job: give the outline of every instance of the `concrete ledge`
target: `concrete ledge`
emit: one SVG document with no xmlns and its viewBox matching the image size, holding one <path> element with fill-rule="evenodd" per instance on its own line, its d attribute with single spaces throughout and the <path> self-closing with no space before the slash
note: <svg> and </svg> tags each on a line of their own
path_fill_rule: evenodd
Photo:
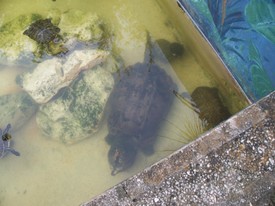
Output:
<svg viewBox="0 0 275 206">
<path fill-rule="evenodd" d="M 206 133 L 193 142 L 185 146 L 168 157 L 146 169 L 142 172 L 126 180 L 86 203 L 81 206 L 106 205 L 197 205 L 260 205 L 262 206 L 275 204 L 275 91 L 258 102 L 250 106 Z"/>
</svg>

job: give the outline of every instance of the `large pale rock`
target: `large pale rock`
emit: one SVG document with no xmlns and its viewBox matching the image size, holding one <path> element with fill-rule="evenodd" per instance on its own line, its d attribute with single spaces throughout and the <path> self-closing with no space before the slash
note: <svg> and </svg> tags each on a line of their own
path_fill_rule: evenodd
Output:
<svg viewBox="0 0 275 206">
<path fill-rule="evenodd" d="M 41 105 L 36 117 L 37 123 L 41 129 L 43 134 L 48 137 L 66 144 L 72 144 L 90 136 L 97 131 L 100 124 L 105 106 L 111 91 L 114 85 L 113 77 L 108 68 L 106 68 L 106 63 L 102 66 L 98 66 L 95 68 L 84 71 L 76 81 L 74 81 L 72 85 L 61 92 L 60 96 L 46 104 Z"/>
<path fill-rule="evenodd" d="M 60 89 L 69 85 L 78 75 L 82 71 L 95 66 L 99 64 L 105 60 L 108 54 L 108 52 L 100 50 L 77 50 L 72 53 L 65 59 L 55 58 L 49 59 L 51 60 L 46 60 L 38 65 L 31 73 L 24 74 L 21 78 L 21 83 L 24 90 L 28 92 L 37 103 L 45 103 L 49 101 L 53 96 L 55 96 Z"/>
</svg>

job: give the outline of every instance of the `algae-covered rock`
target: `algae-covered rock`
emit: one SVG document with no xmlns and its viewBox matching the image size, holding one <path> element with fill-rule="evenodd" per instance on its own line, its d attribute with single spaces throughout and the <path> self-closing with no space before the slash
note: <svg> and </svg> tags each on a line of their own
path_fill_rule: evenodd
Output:
<svg viewBox="0 0 275 206">
<path fill-rule="evenodd" d="M 68 88 L 61 92 L 59 97 L 44 105 L 41 105 L 36 118 L 38 126 L 39 126 L 44 134 L 50 138 L 68 144 L 74 143 L 91 136 L 97 131 L 103 114 L 104 108 L 114 84 L 112 74 L 100 66 L 99 66 L 94 69 L 90 69 L 82 73 L 80 77 Z"/>
<path fill-rule="evenodd" d="M 99 64 L 105 60 L 108 54 L 108 52 L 100 50 L 86 49 L 88 50 L 77 50 L 70 54 L 67 58 L 63 59 L 57 57 L 44 61 L 37 66 L 32 72 L 23 74 L 20 78 L 22 78 L 19 81 L 24 90 L 28 92 L 37 103 L 45 103 L 51 99 L 60 89 L 69 85 L 78 75 L 82 71 L 93 67 Z"/>
<path fill-rule="evenodd" d="M 61 15 L 60 22 L 58 25 L 61 30 L 61 34 L 66 38 L 76 37 L 78 40 L 86 42 L 90 42 L 99 43 L 103 41 L 106 35 L 107 29 L 105 26 L 105 24 L 102 19 L 97 15 L 93 13 L 85 12 L 78 10 L 69 10 Z"/>
<path fill-rule="evenodd" d="M 9 62 L 21 60 L 25 58 L 30 58 L 32 54 L 32 53 L 36 48 L 36 43 L 32 40 L 23 34 L 24 29 L 30 24 L 35 21 L 41 18 L 42 18 L 42 16 L 37 14 L 31 14 L 27 15 L 21 15 L 14 19 L 8 22 L 1 27 L 0 28 L 0 60 Z"/>
<path fill-rule="evenodd" d="M 26 93 L 24 92 L 20 92 L 22 93 L 11 94 L 0 96 L 0 115 L 1 113 L 0 125 L 6 125 L 9 123 L 11 124 L 13 129 L 16 130 L 18 129 L 26 123 L 27 123 L 29 118 L 36 112 L 37 108 L 37 104 L 35 104 L 31 97 Z"/>
<path fill-rule="evenodd" d="M 40 58 L 43 54 L 54 55 L 67 50 L 71 51 L 75 49 L 78 45 L 80 43 L 87 46 L 88 45 L 96 48 L 100 47 L 105 49 L 110 47 L 111 36 L 105 22 L 97 14 L 73 9 L 67 11 L 63 13 L 56 9 L 48 11 L 47 17 L 39 14 L 29 14 L 21 15 L 0 27 L 0 60 L 5 63 L 10 64 L 15 64 L 22 60 L 25 64 L 34 61 L 38 61 L 37 56 Z M 58 28 L 58 32 L 53 32 L 54 34 L 58 33 L 60 42 L 56 45 L 51 43 L 55 41 L 49 41 L 46 46 L 41 47 L 41 42 L 38 41 L 37 35 L 32 39 L 25 35 L 27 30 L 32 27 L 35 22 L 46 21 L 51 21 L 53 27 Z M 36 25 L 35 31 L 39 30 Z M 61 49 L 56 49 L 60 46 Z M 49 28 L 46 23 L 47 29 Z"/>
<path fill-rule="evenodd" d="M 25 35 L 37 42 L 38 46 L 36 52 L 34 53 L 36 57 L 40 58 L 44 53 L 45 52 L 50 55 L 54 56 L 62 53 L 64 54 L 69 50 L 63 46 L 63 44 L 62 37 L 59 35 L 60 29 L 52 23 L 50 18 L 46 18 L 48 19 L 40 19 L 32 23 L 23 33 Z"/>
</svg>

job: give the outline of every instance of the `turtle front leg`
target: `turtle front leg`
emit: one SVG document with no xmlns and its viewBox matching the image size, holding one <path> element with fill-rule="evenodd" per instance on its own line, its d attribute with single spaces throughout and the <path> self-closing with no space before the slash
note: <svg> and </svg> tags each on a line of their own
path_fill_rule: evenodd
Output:
<svg viewBox="0 0 275 206">
<path fill-rule="evenodd" d="M 45 45 L 41 44 L 38 44 L 35 51 L 33 52 L 34 56 L 34 62 L 39 62 L 42 60 L 40 60 L 43 54 L 43 52 L 46 48 Z"/>
<path fill-rule="evenodd" d="M 61 42 L 57 42 L 51 41 L 47 46 L 47 53 L 48 53 L 55 56 L 56 55 L 61 54 L 65 54 L 69 51 L 64 45 L 62 41 Z"/>
</svg>

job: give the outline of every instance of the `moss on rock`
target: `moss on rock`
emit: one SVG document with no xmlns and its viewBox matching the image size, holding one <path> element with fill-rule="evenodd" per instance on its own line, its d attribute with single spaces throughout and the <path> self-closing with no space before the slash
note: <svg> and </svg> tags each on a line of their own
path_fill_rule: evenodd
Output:
<svg viewBox="0 0 275 206">
<path fill-rule="evenodd" d="M 106 103 L 114 84 L 114 81 L 111 73 L 107 71 L 99 65 L 97 68 L 88 70 L 82 73 L 80 77 L 69 87 L 60 92 L 60 96 L 54 100 L 46 104 L 41 106 L 36 118 L 38 125 L 46 136 L 66 144 L 71 144 L 77 142 L 90 136 L 97 131 L 101 120 Z"/>
</svg>

